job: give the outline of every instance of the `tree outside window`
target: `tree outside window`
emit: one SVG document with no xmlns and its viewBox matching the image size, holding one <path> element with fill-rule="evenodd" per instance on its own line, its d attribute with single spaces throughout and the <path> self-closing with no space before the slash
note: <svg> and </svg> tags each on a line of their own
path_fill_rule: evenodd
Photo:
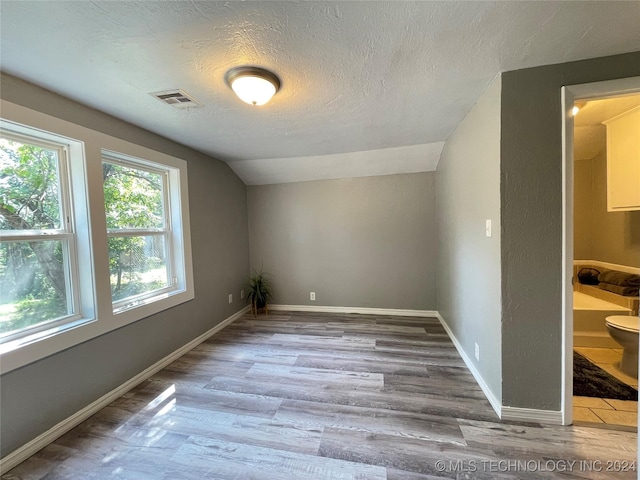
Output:
<svg viewBox="0 0 640 480">
<path fill-rule="evenodd" d="M 39 119 L 38 125 L 30 126 L 0 117 L 0 357 L 0 369 L 3 373 L 190 300 L 194 298 L 189 226 L 187 161 L 82 128 L 77 128 L 47 117 Z M 89 191 L 104 192 L 104 205 L 89 201 Z M 143 159 L 114 151 L 110 146 L 143 154 Z"/>
<path fill-rule="evenodd" d="M 167 197 L 167 176 L 164 171 L 128 158 L 124 159 L 106 155 L 103 162 L 103 181 L 109 248 L 110 284 L 115 308 L 124 306 L 129 302 L 155 295 L 172 287 L 170 243 L 170 226 Z"/>
<path fill-rule="evenodd" d="M 71 248 L 74 240 L 70 213 L 67 202 L 66 152 L 62 146 L 38 144 L 25 138 L 4 136 L 0 137 L 0 338 L 72 315 L 75 309 L 71 287 Z"/>
</svg>

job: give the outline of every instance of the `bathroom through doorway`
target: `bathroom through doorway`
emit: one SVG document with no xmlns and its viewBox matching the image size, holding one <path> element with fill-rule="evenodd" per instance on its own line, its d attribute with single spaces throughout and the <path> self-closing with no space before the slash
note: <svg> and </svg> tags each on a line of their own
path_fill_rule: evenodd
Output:
<svg viewBox="0 0 640 480">
<path fill-rule="evenodd" d="M 613 81 L 564 87 L 562 91 L 564 112 L 563 119 L 564 234 L 563 257 L 564 261 L 563 324 L 564 348 L 563 396 L 563 424 L 577 423 L 623 429 L 637 429 L 638 421 L 637 397 L 638 381 L 638 283 L 640 271 L 640 138 L 640 77 Z"/>
</svg>

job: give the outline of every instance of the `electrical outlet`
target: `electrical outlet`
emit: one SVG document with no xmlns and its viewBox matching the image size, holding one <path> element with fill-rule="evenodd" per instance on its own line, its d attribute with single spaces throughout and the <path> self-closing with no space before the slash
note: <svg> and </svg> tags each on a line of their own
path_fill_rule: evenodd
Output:
<svg viewBox="0 0 640 480">
<path fill-rule="evenodd" d="M 233 296 L 234 295 L 230 294 L 228 296 L 228 302 L 230 305 L 233 301 Z"/>
<path fill-rule="evenodd" d="M 245 290 L 241 290 L 240 294 L 240 298 L 243 299 L 245 298 Z"/>
<path fill-rule="evenodd" d="M 311 301 L 315 301 L 316 300 L 316 296 L 315 292 L 310 292 L 310 299 Z"/>
<path fill-rule="evenodd" d="M 479 346 L 476 342 L 475 344 L 475 357 L 478 362 L 479 360 Z"/>
</svg>

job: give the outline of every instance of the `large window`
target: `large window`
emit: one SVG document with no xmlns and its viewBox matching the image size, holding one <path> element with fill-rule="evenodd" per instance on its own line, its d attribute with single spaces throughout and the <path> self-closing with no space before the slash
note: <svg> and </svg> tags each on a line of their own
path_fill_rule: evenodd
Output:
<svg viewBox="0 0 640 480">
<path fill-rule="evenodd" d="M 0 341 L 5 341 L 72 320 L 79 316 L 79 290 L 76 286 L 76 238 L 74 232 L 74 217 L 70 202 L 70 184 L 68 162 L 68 148 L 63 144 L 50 143 L 36 137 L 24 136 L 3 131 L 0 135 Z"/>
<path fill-rule="evenodd" d="M 72 211 L 69 204 L 68 149 L 63 145 L 44 142 L 40 139 L 7 134 L 3 132 L 0 136 L 0 227 L 1 231 L 0 244 L 0 339 L 5 341 L 70 319 L 78 314 L 78 292 L 76 286 L 76 253 Z"/>
<path fill-rule="evenodd" d="M 115 310 L 132 307 L 175 289 L 178 281 L 174 276 L 175 264 L 172 245 L 170 191 L 170 168 L 138 159 L 105 152 L 103 156 L 103 184 L 108 235 L 110 278 L 112 298 Z"/>
<path fill-rule="evenodd" d="M 17 118 L 0 120 L 0 374 L 7 372 L 185 302 L 194 298 L 189 226 L 187 164 L 183 160 L 18 106 L 2 102 L 4 113 Z"/>
</svg>

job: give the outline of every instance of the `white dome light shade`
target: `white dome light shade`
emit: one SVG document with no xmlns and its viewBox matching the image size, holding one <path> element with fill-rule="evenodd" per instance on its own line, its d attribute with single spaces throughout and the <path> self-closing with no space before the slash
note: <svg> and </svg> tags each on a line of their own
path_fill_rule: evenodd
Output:
<svg viewBox="0 0 640 480">
<path fill-rule="evenodd" d="M 225 77 L 227 82 L 239 98 L 250 105 L 264 105 L 276 94 L 280 87 L 280 82 L 277 76 L 271 72 L 257 67 L 238 67 L 228 71 Z"/>
<path fill-rule="evenodd" d="M 232 83 L 231 86 L 233 90 L 240 99 L 249 104 L 256 105 L 263 105 L 269 101 L 276 92 L 275 86 L 267 80 L 260 77 L 250 76 L 237 77 Z"/>
</svg>

